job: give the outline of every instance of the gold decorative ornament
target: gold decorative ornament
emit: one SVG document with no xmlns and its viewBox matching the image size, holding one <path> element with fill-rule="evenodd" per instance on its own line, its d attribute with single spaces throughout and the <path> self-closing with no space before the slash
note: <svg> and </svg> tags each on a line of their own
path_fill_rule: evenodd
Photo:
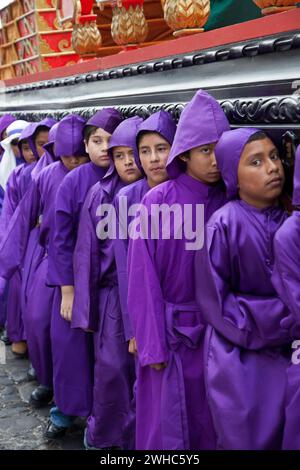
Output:
<svg viewBox="0 0 300 470">
<path fill-rule="evenodd" d="M 36 12 L 36 19 L 38 30 L 39 31 L 47 31 L 52 30 L 52 28 L 41 14 L 38 13 L 40 12 Z"/>
<path fill-rule="evenodd" d="M 113 13 L 112 17 L 111 30 L 112 38 L 117 45 L 131 47 L 141 43 L 146 39 L 148 32 L 148 27 L 142 6 L 138 4 L 136 6 L 130 5 L 129 8 L 121 7 L 117 6 L 113 8 Z"/>
<path fill-rule="evenodd" d="M 53 25 L 56 30 L 60 30 L 61 28 L 61 26 L 59 22 L 57 17 L 56 17 L 53 22 Z M 65 27 L 64 28 L 65 30 Z"/>
<path fill-rule="evenodd" d="M 61 52 L 65 52 L 69 51 L 71 52 L 73 51 L 72 46 L 69 40 L 65 39 L 64 39 L 60 41 L 59 40 L 58 47 Z"/>
<path fill-rule="evenodd" d="M 41 57 L 41 66 L 43 71 L 48 71 L 52 69 L 52 68 L 49 63 L 45 60 L 43 59 L 45 58 Z"/>
<path fill-rule="evenodd" d="M 164 18 L 169 27 L 173 30 L 173 35 L 176 37 L 184 36 L 197 33 L 204 31 L 203 27 L 206 23 L 210 14 L 210 0 L 165 0 L 163 8 L 164 10 Z"/>
<path fill-rule="evenodd" d="M 97 55 L 97 53 L 102 44 L 102 38 L 96 24 L 97 16 L 92 14 L 93 0 L 57 0 L 56 6 L 57 10 L 57 16 L 58 24 L 66 28 L 70 28 L 70 22 L 73 27 L 72 38 L 72 45 L 75 52 L 82 56 L 90 57 Z"/>
<path fill-rule="evenodd" d="M 50 47 L 50 46 L 46 40 L 40 37 L 39 40 L 40 48 L 40 52 L 43 54 L 47 54 L 56 52 Z"/>
<path fill-rule="evenodd" d="M 294 9 L 296 9 L 299 2 L 299 0 L 253 0 L 256 5 L 260 8 L 263 15 L 265 15 L 277 13 Z"/>
<path fill-rule="evenodd" d="M 96 20 L 92 21 L 88 21 L 74 25 L 72 36 L 72 45 L 75 52 L 82 56 L 96 56 L 97 52 L 101 46 L 102 42 L 102 38 L 100 32 L 97 27 Z"/>
</svg>

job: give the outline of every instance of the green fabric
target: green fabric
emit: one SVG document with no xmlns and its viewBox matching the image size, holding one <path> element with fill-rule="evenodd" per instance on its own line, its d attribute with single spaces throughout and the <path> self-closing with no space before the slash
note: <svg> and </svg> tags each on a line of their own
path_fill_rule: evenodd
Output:
<svg viewBox="0 0 300 470">
<path fill-rule="evenodd" d="M 260 8 L 256 6 L 252 0 L 211 0 L 211 13 L 207 23 L 204 30 L 210 30 L 219 28 L 235 24 L 262 17 Z M 300 1 L 298 7 L 300 7 Z"/>
</svg>

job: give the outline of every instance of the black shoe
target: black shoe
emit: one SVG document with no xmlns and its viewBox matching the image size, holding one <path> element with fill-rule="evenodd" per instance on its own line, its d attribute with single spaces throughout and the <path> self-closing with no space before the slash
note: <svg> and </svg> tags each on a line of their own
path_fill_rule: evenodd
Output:
<svg viewBox="0 0 300 470">
<path fill-rule="evenodd" d="M 11 345 L 12 343 L 9 338 L 7 334 L 7 330 L 5 329 L 4 329 L 0 337 L 0 340 L 6 345 Z"/>
<path fill-rule="evenodd" d="M 51 403 L 51 402 L 53 398 L 53 390 L 48 388 L 48 387 L 41 385 L 40 385 L 32 391 L 29 402 L 34 408 L 41 408 L 46 406 Z"/>
<path fill-rule="evenodd" d="M 53 440 L 62 438 L 65 434 L 67 430 L 67 428 L 65 427 L 61 427 L 57 426 L 50 420 L 48 420 L 46 431 L 45 430 L 44 437 L 47 439 L 53 439 Z"/>
</svg>

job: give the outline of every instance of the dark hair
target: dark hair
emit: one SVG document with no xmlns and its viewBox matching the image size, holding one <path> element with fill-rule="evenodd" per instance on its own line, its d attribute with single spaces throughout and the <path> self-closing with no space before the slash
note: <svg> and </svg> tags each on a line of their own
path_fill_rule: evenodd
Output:
<svg viewBox="0 0 300 470">
<path fill-rule="evenodd" d="M 140 141 L 142 137 L 148 134 L 156 134 L 162 138 L 163 139 L 170 144 L 168 141 L 168 139 L 158 131 L 156 130 L 143 130 L 139 132 L 136 139 L 137 147 L 139 146 Z"/>
<path fill-rule="evenodd" d="M 181 159 L 180 157 L 186 157 L 188 160 L 190 157 L 190 152 L 189 150 L 180 154 L 176 157 L 177 164 L 182 172 L 185 172 L 187 167 L 186 162 Z"/>
<path fill-rule="evenodd" d="M 147 130 L 143 130 L 139 132 L 137 136 L 136 143 L 137 141 L 137 146 L 139 146 L 139 143 L 142 137 L 148 134 L 157 133 L 155 134 L 162 135 L 157 131 Z M 164 138 L 163 135 L 162 137 Z"/>
<path fill-rule="evenodd" d="M 269 139 L 273 142 L 269 135 L 263 131 L 258 131 L 255 133 L 248 139 L 247 144 L 251 142 L 267 139 Z"/>
<path fill-rule="evenodd" d="M 91 136 L 96 133 L 96 132 L 99 128 L 97 126 L 91 125 L 86 125 L 84 129 L 84 140 L 88 143 Z"/>
<path fill-rule="evenodd" d="M 14 145 L 18 145 L 19 140 L 20 139 L 17 138 L 13 139 L 10 143 L 10 144 L 16 146 Z"/>
<path fill-rule="evenodd" d="M 47 126 L 41 125 L 40 127 L 39 125 L 34 133 L 33 138 L 35 140 L 37 136 L 40 132 L 49 132 L 49 127 Z"/>
</svg>

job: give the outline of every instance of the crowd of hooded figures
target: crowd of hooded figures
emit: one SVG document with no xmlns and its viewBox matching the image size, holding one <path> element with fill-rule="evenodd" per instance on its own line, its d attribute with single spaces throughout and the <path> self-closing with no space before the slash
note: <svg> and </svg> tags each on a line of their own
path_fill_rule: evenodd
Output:
<svg viewBox="0 0 300 470">
<path fill-rule="evenodd" d="M 300 449 L 300 366 L 291 360 L 293 341 L 300 337 L 300 238 L 300 146 L 295 158 L 293 210 L 287 211 L 284 170 L 280 154 L 270 136 L 259 129 L 243 127 L 232 130 L 219 102 L 200 89 L 182 111 L 177 127 L 170 113 L 160 110 L 144 120 L 138 116 L 124 119 L 116 109 L 105 107 L 88 120 L 72 113 L 57 122 L 50 117 L 39 122 L 29 123 L 7 114 L 0 118 L 1 147 L 0 178 L 1 215 L 0 220 L 0 315 L 4 341 L 11 342 L 14 354 L 23 357 L 28 353 L 38 384 L 30 396 L 30 405 L 37 408 L 52 404 L 45 434 L 48 440 L 62 438 L 77 416 L 87 418 L 83 439 L 86 449 L 199 450 L 230 449 Z M 170 217 L 170 237 L 162 237 L 165 219 L 159 217 L 156 236 L 129 236 L 129 225 L 151 226 L 151 207 L 190 207 L 188 222 L 184 216 L 179 226 L 193 222 L 200 204 L 204 209 L 203 246 L 188 250 L 185 230 L 178 236 L 178 219 Z M 103 237 L 105 214 L 100 207 L 113 207 L 123 236 Z M 138 214 L 131 213 L 125 218 L 120 201 L 125 199 L 128 207 L 144 207 Z"/>
</svg>

